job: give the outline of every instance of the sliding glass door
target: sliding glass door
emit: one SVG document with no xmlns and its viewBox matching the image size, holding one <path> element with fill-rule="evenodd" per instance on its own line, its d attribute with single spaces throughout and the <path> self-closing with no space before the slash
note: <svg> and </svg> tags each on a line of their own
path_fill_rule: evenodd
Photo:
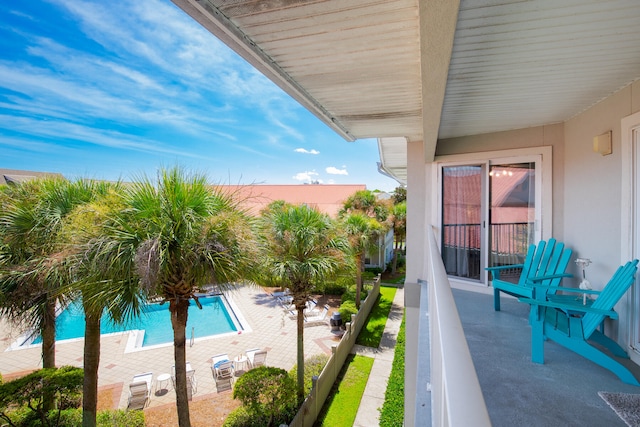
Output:
<svg viewBox="0 0 640 427">
<path fill-rule="evenodd" d="M 476 280 L 480 280 L 482 264 L 481 251 L 483 236 L 483 212 L 482 189 L 486 169 L 484 165 L 462 165 L 442 168 L 442 255 L 446 271 L 449 275 Z"/>
<path fill-rule="evenodd" d="M 536 232 L 537 209 L 536 202 L 540 197 L 536 180 L 536 162 L 513 162 L 488 161 L 478 164 L 451 165 L 441 167 L 442 256 L 447 273 L 451 276 L 482 282 L 487 282 L 485 266 L 508 265 L 522 263 L 529 245 L 539 238 Z M 517 281 L 519 274 L 518 269 L 504 273 Z"/>
</svg>

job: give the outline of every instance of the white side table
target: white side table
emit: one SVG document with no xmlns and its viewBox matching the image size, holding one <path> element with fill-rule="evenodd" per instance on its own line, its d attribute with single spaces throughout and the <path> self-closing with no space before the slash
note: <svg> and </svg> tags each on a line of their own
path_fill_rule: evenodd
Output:
<svg viewBox="0 0 640 427">
<path fill-rule="evenodd" d="M 169 382 L 171 378 L 170 374 L 166 373 L 159 374 L 156 380 L 156 391 L 161 390 L 167 390 L 168 388 Z"/>
<path fill-rule="evenodd" d="M 233 359 L 234 365 L 234 372 L 238 374 L 238 371 L 245 372 L 248 359 L 246 356 L 240 355 Z"/>
</svg>

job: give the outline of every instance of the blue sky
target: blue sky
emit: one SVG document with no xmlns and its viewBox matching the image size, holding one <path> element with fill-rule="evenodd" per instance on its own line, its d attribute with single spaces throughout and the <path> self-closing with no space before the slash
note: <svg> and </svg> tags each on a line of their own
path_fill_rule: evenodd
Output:
<svg viewBox="0 0 640 427">
<path fill-rule="evenodd" d="M 323 183 L 366 184 L 368 189 L 393 190 L 397 182 L 378 173 L 376 163 L 379 159 L 376 140 L 371 139 L 346 142 L 168 0 L 114 0 L 104 1 L 64 0 L 30 1 L 5 1 L 0 4 L 0 168 L 59 172 L 70 178 L 83 177 L 129 180 L 143 173 L 153 175 L 158 167 L 176 165 L 207 174 L 212 183 L 235 184 L 295 184 L 316 180 Z"/>
</svg>

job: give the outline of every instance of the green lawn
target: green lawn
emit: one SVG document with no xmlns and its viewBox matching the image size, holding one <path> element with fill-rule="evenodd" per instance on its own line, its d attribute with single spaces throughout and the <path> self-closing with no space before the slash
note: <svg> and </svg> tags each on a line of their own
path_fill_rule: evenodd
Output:
<svg viewBox="0 0 640 427">
<path fill-rule="evenodd" d="M 357 344 L 376 348 L 379 346 L 386 323 L 392 304 L 397 289 L 394 287 L 380 286 L 380 297 L 372 309 L 366 322 L 366 326 L 361 331 L 356 341 Z"/>
<path fill-rule="evenodd" d="M 374 360 L 373 358 L 356 355 L 350 355 L 345 364 L 328 399 L 327 400 L 319 417 L 314 426 L 327 427 L 351 427 L 355 420 L 357 412 Z"/>
<path fill-rule="evenodd" d="M 315 426 L 338 427 L 352 427 L 358 409 L 374 359 L 363 356 L 350 355 L 346 362 L 329 397 L 326 402 Z M 358 336 L 357 343 L 365 346 L 378 347 L 381 339 L 397 288 L 393 287 L 381 286 L 380 295 L 368 318 L 367 323 Z"/>
</svg>

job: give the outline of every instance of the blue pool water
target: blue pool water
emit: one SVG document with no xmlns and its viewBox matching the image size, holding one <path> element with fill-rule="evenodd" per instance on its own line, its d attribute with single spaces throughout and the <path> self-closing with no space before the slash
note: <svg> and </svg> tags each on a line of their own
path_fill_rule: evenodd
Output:
<svg viewBox="0 0 640 427">
<path fill-rule="evenodd" d="M 142 347 L 173 342 L 173 331 L 171 325 L 168 302 L 162 305 L 153 303 L 147 305 L 144 313 L 139 318 L 122 325 L 115 325 L 110 321 L 108 316 L 104 315 L 101 321 L 101 333 L 104 334 L 138 329 L 145 331 Z M 203 310 L 198 309 L 193 300 L 190 304 L 186 331 L 187 339 L 191 339 L 192 327 L 194 338 L 198 338 L 208 336 L 237 331 L 238 330 L 222 298 L 216 295 L 199 298 Z M 83 310 L 80 303 L 73 303 L 60 313 L 56 322 L 56 341 L 84 337 L 85 324 Z M 41 343 L 41 337 L 34 339 L 33 344 Z"/>
</svg>

